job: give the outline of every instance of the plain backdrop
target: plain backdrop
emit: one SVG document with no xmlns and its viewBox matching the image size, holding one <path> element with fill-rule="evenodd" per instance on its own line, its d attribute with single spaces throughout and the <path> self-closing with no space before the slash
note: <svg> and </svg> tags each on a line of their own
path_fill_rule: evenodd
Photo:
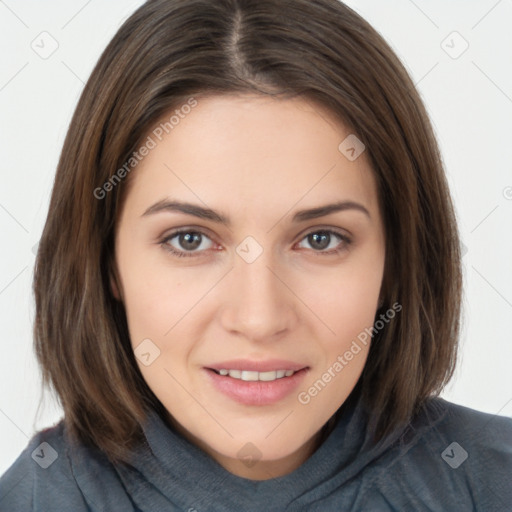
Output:
<svg viewBox="0 0 512 512">
<path fill-rule="evenodd" d="M 351 0 L 346 2 L 366 19 L 383 35 L 407 67 L 425 102 L 439 140 L 460 225 L 464 255 L 465 294 L 461 353 L 455 377 L 441 395 L 448 400 L 487 412 L 512 417 L 512 265 L 512 30 L 512 0 L 395 0 Z M 81 90 L 99 56 L 120 25 L 143 2 L 132 0 L 45 0 L 0 0 L 0 232 L 1 236 L 0 271 L 0 475 L 16 459 L 36 430 L 52 425 L 61 417 L 61 410 L 51 396 L 46 397 L 44 407 L 36 415 L 41 397 L 40 378 L 32 348 L 33 302 L 31 284 L 36 247 L 44 224 L 55 170 L 64 137 Z"/>
</svg>

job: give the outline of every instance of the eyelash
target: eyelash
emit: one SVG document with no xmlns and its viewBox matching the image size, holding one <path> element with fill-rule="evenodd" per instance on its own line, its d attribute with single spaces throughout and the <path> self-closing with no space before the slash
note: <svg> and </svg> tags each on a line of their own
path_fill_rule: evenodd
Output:
<svg viewBox="0 0 512 512">
<path fill-rule="evenodd" d="M 211 238 L 200 230 L 190 229 L 182 229 L 175 231 L 168 235 L 159 242 L 163 249 L 178 257 L 195 257 L 205 251 L 178 251 L 171 246 L 170 246 L 168 242 L 181 234 L 198 234 L 209 239 Z M 330 229 L 317 229 L 309 232 L 304 235 L 299 242 L 299 243 L 312 234 L 320 234 L 318 233 L 333 235 L 340 238 L 341 240 L 340 244 L 342 247 L 329 250 L 329 251 L 322 250 L 318 251 L 311 249 L 315 253 L 322 256 L 329 255 L 338 254 L 347 249 L 352 242 L 351 238 L 344 234 L 336 230 Z"/>
</svg>

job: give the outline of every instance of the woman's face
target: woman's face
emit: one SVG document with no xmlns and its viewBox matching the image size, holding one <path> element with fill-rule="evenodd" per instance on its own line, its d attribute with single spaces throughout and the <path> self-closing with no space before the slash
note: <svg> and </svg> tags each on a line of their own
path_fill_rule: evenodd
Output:
<svg viewBox="0 0 512 512">
<path fill-rule="evenodd" d="M 197 105 L 175 123 L 150 133 L 149 150 L 129 177 L 132 181 L 120 216 L 116 237 L 116 259 L 119 281 L 113 292 L 124 302 L 132 345 L 145 381 L 168 411 L 170 424 L 234 474 L 254 479 L 265 479 L 290 473 L 316 450 L 319 430 L 347 398 L 363 370 L 369 347 L 356 338 L 373 325 L 383 276 L 385 237 L 378 205 L 376 184 L 364 151 L 357 157 L 360 147 L 351 145 L 350 132 L 327 111 L 305 99 L 279 100 L 255 96 L 199 97 Z"/>
</svg>

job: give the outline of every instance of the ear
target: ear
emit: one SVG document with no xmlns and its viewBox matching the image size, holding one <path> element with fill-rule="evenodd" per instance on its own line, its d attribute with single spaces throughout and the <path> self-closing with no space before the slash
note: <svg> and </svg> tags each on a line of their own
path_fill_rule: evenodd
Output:
<svg viewBox="0 0 512 512">
<path fill-rule="evenodd" d="M 119 279 L 115 263 L 110 264 L 110 269 L 109 273 L 110 277 L 109 281 L 110 287 L 111 292 L 115 299 L 122 301 L 123 299 L 121 291 L 121 287 L 119 284 Z"/>
<path fill-rule="evenodd" d="M 121 301 L 121 297 L 118 286 L 114 277 L 112 275 L 110 278 L 110 288 L 113 295 L 118 301 Z"/>
<path fill-rule="evenodd" d="M 383 282 L 381 283 L 381 287 L 379 291 L 377 310 L 379 310 L 383 307 L 386 302 L 386 297 L 387 293 L 385 284 L 383 279 Z"/>
</svg>

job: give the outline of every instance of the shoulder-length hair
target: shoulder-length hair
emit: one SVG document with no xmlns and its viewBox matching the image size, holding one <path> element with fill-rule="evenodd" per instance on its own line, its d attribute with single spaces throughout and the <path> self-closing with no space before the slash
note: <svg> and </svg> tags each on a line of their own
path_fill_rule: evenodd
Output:
<svg viewBox="0 0 512 512">
<path fill-rule="evenodd" d="M 409 420 L 426 398 L 439 393 L 452 375 L 456 358 L 461 300 L 460 250 L 456 219 L 435 136 L 422 101 L 403 65 L 382 37 L 353 10 L 336 0 L 148 0 L 123 24 L 101 56 L 82 93 L 68 131 L 58 165 L 46 223 L 39 246 L 34 277 L 36 312 L 34 331 L 36 355 L 42 368 L 43 384 L 54 388 L 63 407 L 65 423 L 74 438 L 101 448 L 111 460 L 126 461 L 131 448 L 143 438 L 141 426 L 149 407 L 163 413 L 163 407 L 144 381 L 135 360 L 122 303 L 114 298 L 110 283 L 115 276 L 114 243 L 117 216 L 136 164 L 130 160 L 162 116 L 202 95 L 255 93 L 280 98 L 303 97 L 329 109 L 363 142 L 377 183 L 386 236 L 385 267 L 382 288 L 383 310 L 398 302 L 404 309 L 373 336 L 368 359 L 360 379 L 361 396 L 372 412 L 378 440 Z"/>
</svg>

